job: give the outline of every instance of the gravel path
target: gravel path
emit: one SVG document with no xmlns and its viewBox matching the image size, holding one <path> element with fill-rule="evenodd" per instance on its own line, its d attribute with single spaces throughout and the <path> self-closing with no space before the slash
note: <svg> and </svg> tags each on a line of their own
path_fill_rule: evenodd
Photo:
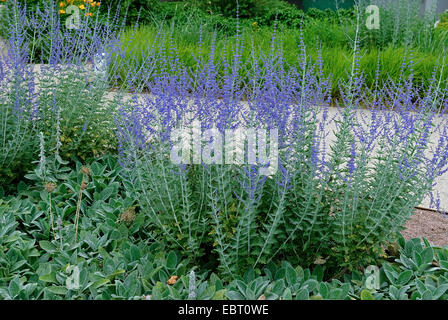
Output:
<svg viewBox="0 0 448 320">
<path fill-rule="evenodd" d="M 411 220 L 407 222 L 405 226 L 405 230 L 401 232 L 404 238 L 407 240 L 414 238 L 419 238 L 424 237 L 430 242 L 435 245 L 440 246 L 448 246 L 448 215 L 443 215 L 437 212 L 428 210 L 417 209 Z"/>
</svg>

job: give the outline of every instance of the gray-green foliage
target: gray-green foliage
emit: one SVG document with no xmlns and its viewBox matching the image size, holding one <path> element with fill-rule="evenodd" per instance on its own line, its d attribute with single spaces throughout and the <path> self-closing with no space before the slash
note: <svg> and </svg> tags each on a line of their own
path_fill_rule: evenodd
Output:
<svg viewBox="0 0 448 320">
<path fill-rule="evenodd" d="M 115 151 L 116 144 L 113 135 L 113 117 L 116 110 L 112 99 L 107 93 L 108 87 L 104 80 L 98 79 L 99 75 L 94 71 L 93 67 L 86 65 L 53 65 L 42 67 L 37 75 L 38 83 L 38 90 L 37 103 L 39 107 L 39 121 L 37 125 L 38 130 L 43 132 L 50 150 L 54 149 L 59 138 L 61 144 L 59 150 L 61 157 L 68 158 L 75 156 L 84 159 Z"/>
<path fill-rule="evenodd" d="M 431 190 L 434 179 L 446 164 L 444 157 L 424 157 L 433 145 L 429 138 L 437 130 L 434 126 L 435 108 L 445 99 L 436 79 L 423 100 L 415 94 L 412 77 L 386 87 L 379 107 L 378 92 L 368 95 L 363 89 L 362 77 L 357 68 L 359 62 L 355 54 L 351 79 L 340 87 L 344 89 L 343 109 L 338 109 L 338 118 L 327 117 L 327 123 L 317 115 L 326 110 L 315 106 L 320 100 L 310 103 L 306 99 L 313 94 L 326 96 L 315 88 L 312 76 L 297 79 L 293 77 L 284 79 L 280 73 L 274 75 L 296 86 L 294 90 L 262 93 L 248 102 L 249 109 L 260 118 L 253 122 L 249 118 L 247 126 L 257 127 L 261 121 L 273 121 L 271 126 L 280 128 L 279 170 L 271 176 L 263 177 L 255 165 L 176 165 L 170 159 L 169 125 L 177 125 L 189 109 L 188 98 L 180 99 L 178 93 L 161 92 L 160 97 L 133 108 L 119 122 L 123 155 L 128 162 L 129 187 L 137 196 L 139 205 L 148 218 L 148 237 L 187 253 L 194 259 L 203 259 L 211 252 L 217 255 L 220 270 L 230 277 L 238 275 L 248 267 L 260 268 L 273 260 L 284 258 L 304 266 L 310 266 L 318 259 L 323 259 L 328 270 L 336 273 L 373 263 L 384 253 L 383 246 L 393 239 L 413 213 L 414 209 Z M 284 115 L 272 115 L 266 120 L 266 103 L 271 110 L 283 110 L 291 120 L 293 129 L 282 127 L 281 120 Z M 164 103 L 178 113 L 175 119 L 163 109 Z M 334 131 L 335 141 L 328 146 L 327 131 Z M 360 109 L 360 101 L 375 107 L 369 110 Z M 248 107 L 239 101 L 235 108 L 240 111 Z M 165 112 L 161 119 L 156 120 L 157 109 Z M 284 97 L 290 97 L 298 103 L 288 110 L 291 101 Z M 210 101 L 198 102 L 198 109 L 205 107 Z M 334 121 L 336 127 L 326 128 L 329 121 Z M 446 148 L 443 138 L 438 148 Z"/>
<path fill-rule="evenodd" d="M 393 240 L 394 235 L 411 216 L 414 208 L 431 188 L 431 176 L 424 177 L 424 165 L 420 156 L 428 144 L 419 145 L 423 142 L 425 118 L 415 124 L 416 130 L 408 140 L 398 141 L 399 135 L 393 145 L 388 145 L 386 135 L 380 140 L 377 155 L 369 155 L 368 144 L 361 144 L 357 148 L 357 155 L 351 160 L 350 150 L 355 138 L 350 134 L 353 124 L 347 117 L 340 125 L 336 142 L 332 147 L 328 167 L 321 177 L 315 176 L 319 169 L 314 166 L 312 160 L 312 135 L 295 146 L 293 153 L 300 161 L 293 160 L 281 154 L 290 163 L 283 161 L 283 165 L 288 167 L 267 178 L 262 176 L 252 166 L 211 165 L 207 166 L 195 165 L 178 166 L 169 160 L 169 144 L 164 149 L 157 144 L 134 158 L 134 166 L 130 172 L 134 180 L 132 191 L 138 195 L 140 207 L 148 218 L 150 238 L 170 245 L 198 259 L 203 258 L 208 246 L 212 247 L 218 256 L 221 270 L 229 275 L 237 275 L 248 266 L 259 267 L 280 256 L 290 257 L 304 265 L 309 265 L 321 255 L 328 260 L 328 268 L 353 267 L 373 262 L 382 254 L 382 244 Z M 350 175 L 346 164 L 353 160 L 357 168 Z M 414 164 L 407 168 L 405 161 Z M 398 116 L 395 121 L 405 121 Z"/>
<path fill-rule="evenodd" d="M 398 47 L 403 46 L 410 46 L 417 47 L 421 50 L 431 52 L 441 49 L 445 46 L 447 39 L 446 34 L 438 33 L 437 35 L 434 31 L 434 24 L 437 19 L 435 6 L 423 13 L 421 11 L 421 1 L 417 0 L 381 0 L 369 1 L 362 0 L 358 1 L 362 15 L 365 9 L 369 5 L 376 5 L 380 8 L 379 25 L 379 29 L 375 30 L 369 30 L 363 26 L 363 41 L 380 48 L 384 48 L 388 46 Z M 367 14 L 362 17 L 364 22 L 367 18 Z"/>
<path fill-rule="evenodd" d="M 114 99 L 105 94 L 107 88 L 104 81 L 99 80 L 91 68 L 84 66 L 55 65 L 38 68 L 20 64 L 13 66 L 12 61 L 4 62 L 1 82 L 2 86 L 0 106 L 0 175 L 4 182 L 17 178 L 31 169 L 31 164 L 36 158 L 39 151 L 39 132 L 43 133 L 45 140 L 45 147 L 47 152 L 58 152 L 61 157 L 67 159 L 74 157 L 85 159 L 98 156 L 106 153 L 115 152 L 116 144 L 113 132 L 113 117 L 116 109 Z"/>
<path fill-rule="evenodd" d="M 18 172 L 26 172 L 30 167 L 29 165 L 37 150 L 35 147 L 37 140 L 37 136 L 33 135 L 33 129 L 35 126 L 36 115 L 37 110 L 34 99 L 33 92 L 34 81 L 29 67 L 22 65 L 14 65 L 5 61 L 0 58 L 0 82 L 1 86 L 0 95 L 0 180 L 10 181 L 15 178 Z"/>
</svg>

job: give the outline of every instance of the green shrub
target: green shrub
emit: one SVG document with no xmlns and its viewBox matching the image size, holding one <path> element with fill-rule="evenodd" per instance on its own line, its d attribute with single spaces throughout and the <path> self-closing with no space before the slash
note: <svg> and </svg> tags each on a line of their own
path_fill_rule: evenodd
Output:
<svg viewBox="0 0 448 320">
<path fill-rule="evenodd" d="M 438 34 L 440 34 L 444 32 L 448 31 L 448 10 L 446 11 L 440 15 L 439 23 L 437 25 L 436 30 Z"/>
<path fill-rule="evenodd" d="M 220 14 L 229 17 L 235 18 L 237 15 L 237 0 L 212 0 L 208 1 L 188 0 L 192 5 L 197 6 L 211 14 Z M 257 16 L 260 16 L 267 12 L 269 6 L 276 5 L 280 2 L 277 0 L 238 0 L 238 13 L 239 17 L 244 18 L 253 18 Z"/>
<path fill-rule="evenodd" d="M 275 2 L 267 7 L 266 11 L 261 14 L 254 19 L 261 25 L 266 25 L 271 26 L 276 22 L 285 26 L 292 28 L 300 28 L 301 23 L 304 16 L 303 11 L 298 9 L 297 7 L 291 4 L 287 3 L 283 1 L 278 1 L 280 2 Z"/>
<path fill-rule="evenodd" d="M 110 9 L 110 13 L 113 17 L 118 12 L 121 18 L 126 17 L 126 23 L 129 25 L 134 25 L 138 20 L 140 24 L 145 24 L 152 23 L 155 15 L 159 14 L 162 7 L 159 0 L 123 0 L 119 1 L 104 1 L 100 7 L 100 12 L 104 15 L 106 15 Z"/>
</svg>

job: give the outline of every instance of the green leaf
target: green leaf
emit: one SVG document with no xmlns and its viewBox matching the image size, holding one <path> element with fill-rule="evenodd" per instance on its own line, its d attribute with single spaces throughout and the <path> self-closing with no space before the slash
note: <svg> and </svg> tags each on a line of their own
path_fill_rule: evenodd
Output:
<svg viewBox="0 0 448 320">
<path fill-rule="evenodd" d="M 19 294 L 20 290 L 20 283 L 18 278 L 15 278 L 11 281 L 10 282 L 8 288 L 9 293 L 12 298 L 16 297 Z"/>
<path fill-rule="evenodd" d="M 313 291 L 318 287 L 319 283 L 319 282 L 314 279 L 310 279 L 306 281 L 302 284 L 302 287 L 307 288 L 308 291 L 311 292 Z"/>
<path fill-rule="evenodd" d="M 249 283 L 255 279 L 255 273 L 253 268 L 249 268 L 245 273 L 243 277 L 245 282 L 248 283 Z"/>
<path fill-rule="evenodd" d="M 121 269 L 119 269 L 117 270 L 111 274 L 110 273 L 107 277 L 107 279 L 112 280 L 117 276 L 122 274 L 125 273 L 125 270 Z"/>
<path fill-rule="evenodd" d="M 305 288 L 303 288 L 299 290 L 296 295 L 296 299 L 299 300 L 308 300 L 309 298 L 309 293 L 307 289 Z"/>
<path fill-rule="evenodd" d="M 324 299 L 327 299 L 329 291 L 328 285 L 326 283 L 322 282 L 321 284 L 320 282 L 319 293 Z"/>
<path fill-rule="evenodd" d="M 227 290 L 226 295 L 229 300 L 244 300 L 244 297 L 238 292 L 231 290 L 233 291 L 228 291 Z"/>
<path fill-rule="evenodd" d="M 244 282 L 240 280 L 236 280 L 235 283 L 240 291 L 240 292 L 245 293 L 247 288 L 247 286 Z"/>
<path fill-rule="evenodd" d="M 424 291 L 421 297 L 422 300 L 433 300 L 433 296 L 430 290 L 426 290 L 425 293 Z"/>
<path fill-rule="evenodd" d="M 336 288 L 331 290 L 329 295 L 329 299 L 334 300 L 343 300 L 347 295 L 344 291 L 344 290 L 340 288 Z"/>
<path fill-rule="evenodd" d="M 54 294 L 61 295 L 65 295 L 68 291 L 69 290 L 65 287 L 61 286 L 50 286 L 52 287 L 48 287 L 47 289 Z"/>
<path fill-rule="evenodd" d="M 151 291 L 152 287 L 152 286 L 149 281 L 143 278 L 142 279 L 142 283 L 144 290 L 149 291 Z"/>
<path fill-rule="evenodd" d="M 422 258 L 422 264 L 429 264 L 433 262 L 434 256 L 434 252 L 432 247 L 427 247 L 429 248 L 425 248 L 421 254 Z"/>
<path fill-rule="evenodd" d="M 175 287 L 169 286 L 168 285 L 168 289 L 170 293 L 172 298 L 176 300 L 180 300 L 181 299 L 181 295 L 179 291 L 179 289 L 178 291 Z"/>
<path fill-rule="evenodd" d="M 422 256 L 417 251 L 413 251 L 413 258 L 415 262 L 418 265 L 416 266 L 422 267 L 420 266 L 424 265 Z"/>
<path fill-rule="evenodd" d="M 27 185 L 22 181 L 20 181 L 17 186 L 17 192 L 20 193 L 27 190 Z"/>
<path fill-rule="evenodd" d="M 434 299 L 438 299 L 444 294 L 445 294 L 448 289 L 448 284 L 444 284 L 440 286 L 439 286 L 435 292 L 434 295 Z"/>
<path fill-rule="evenodd" d="M 99 247 L 98 248 L 98 252 L 101 256 L 103 259 L 108 258 L 110 258 L 110 256 L 108 252 L 101 246 Z"/>
<path fill-rule="evenodd" d="M 140 259 L 141 256 L 140 251 L 137 246 L 133 245 L 133 247 L 132 245 L 130 249 L 131 257 L 132 261 L 136 261 Z"/>
<path fill-rule="evenodd" d="M 105 201 L 114 193 L 115 189 L 115 187 L 113 186 L 109 186 L 103 190 L 100 194 L 99 199 Z"/>
<path fill-rule="evenodd" d="M 286 279 L 287 283 L 291 286 L 295 284 L 297 281 L 297 274 L 295 270 L 292 267 L 288 266 L 286 268 Z"/>
<path fill-rule="evenodd" d="M 298 266 L 297 266 L 295 270 L 296 272 L 296 274 L 299 280 L 302 280 L 304 277 L 304 271 L 302 267 Z"/>
<path fill-rule="evenodd" d="M 282 300 L 292 300 L 292 295 L 291 290 L 290 288 L 286 288 L 282 296 Z"/>
<path fill-rule="evenodd" d="M 363 291 L 362 289 L 360 296 L 361 300 L 375 300 L 374 296 L 373 296 L 369 290 L 365 289 Z"/>
<path fill-rule="evenodd" d="M 39 246 L 44 250 L 49 253 L 53 253 L 57 251 L 57 250 L 56 246 L 51 243 L 51 242 L 44 240 L 40 241 L 39 242 Z"/>
<path fill-rule="evenodd" d="M 283 279 L 281 279 L 276 281 L 272 289 L 272 292 L 279 296 L 282 294 L 285 288 L 285 283 Z"/>
<path fill-rule="evenodd" d="M 110 283 L 110 279 L 106 278 L 102 279 L 100 279 L 94 282 L 92 285 L 95 289 L 99 288 L 104 285 L 108 283 Z"/>
<path fill-rule="evenodd" d="M 283 279 L 284 278 L 286 273 L 286 269 L 285 268 L 281 268 L 277 270 L 275 274 L 274 279 L 275 280 Z"/>
<path fill-rule="evenodd" d="M 42 282 L 57 283 L 56 277 L 55 273 L 51 273 L 49 274 L 43 275 L 39 277 L 39 280 L 44 281 Z"/>
<path fill-rule="evenodd" d="M 203 292 L 198 297 L 199 300 L 211 300 L 215 293 L 215 286 L 210 286 Z"/>
<path fill-rule="evenodd" d="M 448 262 L 447 260 L 443 260 L 439 262 L 441 268 L 447 271 L 448 271 Z"/>
<path fill-rule="evenodd" d="M 226 289 L 222 289 L 217 291 L 216 291 L 211 299 L 214 300 L 224 300 L 226 295 Z"/>
<path fill-rule="evenodd" d="M 397 285 L 402 286 L 408 283 L 412 277 L 413 275 L 413 274 L 412 270 L 408 270 L 401 273 L 400 274 L 396 282 Z"/>
<path fill-rule="evenodd" d="M 387 263 L 386 262 L 383 266 L 383 270 L 390 283 L 395 283 L 395 281 L 398 277 L 398 275 L 397 273 L 392 266 Z"/>
<path fill-rule="evenodd" d="M 174 252 L 170 252 L 168 255 L 166 263 L 166 267 L 171 270 L 175 269 L 177 264 L 177 257 L 175 253 Z"/>
<path fill-rule="evenodd" d="M 19 269 L 21 268 L 19 267 L 21 267 L 27 263 L 27 261 L 25 260 L 19 260 L 21 261 L 17 261 L 10 269 L 10 271 L 15 271 Z"/>
<path fill-rule="evenodd" d="M 322 281 L 324 276 L 324 271 L 322 266 L 321 265 L 317 265 L 313 270 L 312 275 L 318 281 Z"/>
</svg>

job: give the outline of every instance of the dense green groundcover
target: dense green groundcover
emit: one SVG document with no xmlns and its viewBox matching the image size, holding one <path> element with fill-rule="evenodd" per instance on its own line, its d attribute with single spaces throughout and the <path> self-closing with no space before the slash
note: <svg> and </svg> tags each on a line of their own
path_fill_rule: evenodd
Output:
<svg viewBox="0 0 448 320">
<path fill-rule="evenodd" d="M 311 270 L 285 262 L 269 264 L 258 270 L 248 269 L 241 278 L 229 279 L 217 272 L 212 256 L 203 261 L 192 261 L 184 258 L 181 252 L 166 251 L 162 239 L 149 240 L 148 222 L 139 211 L 132 194 L 125 191 L 125 181 L 121 177 L 121 168 L 114 156 L 104 156 L 84 167 L 78 162 L 75 168 L 67 168 L 60 164 L 58 181 L 44 185 L 38 183 L 38 170 L 27 176 L 31 183 L 20 183 L 14 196 L 3 197 L 0 203 L 0 299 L 354 299 L 448 299 L 448 248 L 433 247 L 426 240 L 414 239 L 407 242 L 402 238 L 385 250 L 385 257 L 380 257 L 379 272 L 368 273 L 364 270 L 358 270 L 329 279 L 326 275 L 325 260 L 317 261 Z"/>
</svg>

